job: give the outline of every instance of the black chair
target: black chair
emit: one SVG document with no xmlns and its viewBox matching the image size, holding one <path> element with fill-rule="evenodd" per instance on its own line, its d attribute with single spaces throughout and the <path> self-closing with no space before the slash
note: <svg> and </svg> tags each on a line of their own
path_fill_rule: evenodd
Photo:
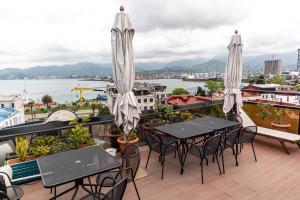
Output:
<svg viewBox="0 0 300 200">
<path fill-rule="evenodd" d="M 204 183 L 203 174 L 203 161 L 204 159 L 208 162 L 207 156 L 211 155 L 216 159 L 218 166 L 220 175 L 222 174 L 218 158 L 218 151 L 220 150 L 220 146 L 222 138 L 222 135 L 220 134 L 211 137 L 207 139 L 202 140 L 198 142 L 197 143 L 194 139 L 188 150 L 188 152 L 193 155 L 200 158 L 201 174 L 202 179 L 202 183 Z"/>
<path fill-rule="evenodd" d="M 85 200 L 93 200 L 97 199 L 104 200 L 122 200 L 125 192 L 128 180 L 126 177 L 118 181 L 116 180 L 112 180 L 114 181 L 114 185 L 112 187 L 107 193 L 95 192 L 94 194 L 90 194 L 85 196 L 80 199 Z M 109 177 L 107 177 L 103 179 L 103 183 L 101 183 L 102 185 L 105 181 L 106 182 L 112 178 Z"/>
<path fill-rule="evenodd" d="M 121 179 L 119 178 L 127 177 L 128 181 L 132 181 L 134 185 L 138 199 L 140 199 L 139 193 L 134 179 L 138 170 L 140 163 L 140 151 L 138 146 L 134 144 L 128 144 L 125 149 L 124 154 L 122 157 L 122 166 L 120 170 L 118 171 L 113 171 L 105 173 L 102 173 L 97 176 L 96 179 L 95 192 L 96 190 L 99 194 L 101 191 L 102 187 L 112 187 L 115 185 L 115 181 Z"/>
<path fill-rule="evenodd" d="M 170 121 L 170 123 L 176 123 L 184 121 L 182 118 L 183 117 L 177 116 L 173 117 Z"/>
<path fill-rule="evenodd" d="M 240 135 L 238 141 L 238 142 L 240 145 L 240 153 L 243 144 L 251 144 L 253 152 L 254 157 L 256 162 L 257 162 L 257 159 L 253 142 L 254 142 L 255 137 L 257 133 L 257 126 L 249 126 L 241 129 Z"/>
<path fill-rule="evenodd" d="M 149 152 L 145 168 L 146 170 L 150 157 L 152 151 L 153 151 L 159 154 L 159 160 L 162 166 L 162 172 L 161 177 L 163 180 L 164 174 L 164 170 L 165 156 L 170 154 L 172 153 L 176 153 L 178 146 L 177 142 L 166 142 L 156 135 L 151 133 L 147 133 L 145 134 L 146 138 L 146 141 L 148 145 L 149 149 Z"/>
<path fill-rule="evenodd" d="M 109 191 L 103 196 L 102 200 L 121 200 L 123 199 L 123 195 L 124 195 L 127 184 L 127 178 L 124 178 L 122 179 L 116 184 L 112 187 L 110 191 Z"/>
<path fill-rule="evenodd" d="M 236 164 L 238 167 L 238 162 L 237 158 L 238 152 L 238 141 L 240 133 L 240 128 L 237 128 L 224 135 L 224 138 L 221 143 L 221 153 L 222 157 L 223 173 L 225 173 L 225 169 L 224 162 L 223 154 L 224 150 L 228 149 L 228 148 L 232 149 L 232 151 L 235 157 Z"/>
<path fill-rule="evenodd" d="M 12 184 L 10 176 L 6 173 L 4 172 L 0 172 L 0 192 L 0 199 L 3 200 L 20 200 L 24 193 L 21 187 L 13 185 Z M 10 186 L 6 186 L 5 183 L 5 179 L 7 179 L 10 184 Z"/>
</svg>

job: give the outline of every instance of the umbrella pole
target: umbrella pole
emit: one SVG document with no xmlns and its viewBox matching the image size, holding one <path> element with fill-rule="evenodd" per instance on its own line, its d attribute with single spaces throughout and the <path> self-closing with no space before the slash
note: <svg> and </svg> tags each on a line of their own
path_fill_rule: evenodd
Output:
<svg viewBox="0 0 300 200">
<path fill-rule="evenodd" d="M 233 111 L 234 115 L 237 115 L 237 107 L 236 98 L 236 94 L 234 94 L 234 100 Z"/>
</svg>

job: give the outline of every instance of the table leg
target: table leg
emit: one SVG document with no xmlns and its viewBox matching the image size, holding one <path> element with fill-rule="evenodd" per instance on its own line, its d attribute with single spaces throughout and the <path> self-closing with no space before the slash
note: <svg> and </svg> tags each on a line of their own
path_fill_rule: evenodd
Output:
<svg viewBox="0 0 300 200">
<path fill-rule="evenodd" d="M 178 157 L 180 162 L 181 168 L 181 169 L 180 173 L 183 174 L 184 170 L 184 166 L 187 155 L 187 141 L 186 139 L 182 139 L 181 138 L 180 143 L 177 150 L 178 152 Z"/>
</svg>

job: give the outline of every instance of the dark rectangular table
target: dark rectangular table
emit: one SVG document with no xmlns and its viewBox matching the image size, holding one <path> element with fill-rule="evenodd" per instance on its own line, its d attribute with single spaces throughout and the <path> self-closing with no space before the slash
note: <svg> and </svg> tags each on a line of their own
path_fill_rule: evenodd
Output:
<svg viewBox="0 0 300 200">
<path fill-rule="evenodd" d="M 241 124 L 239 122 L 231 121 L 219 118 L 208 116 L 202 118 L 198 118 L 188 121 L 191 123 L 196 124 L 200 126 L 204 126 L 210 128 L 214 130 L 220 130 L 234 126 Z"/>
<path fill-rule="evenodd" d="M 214 130 L 205 126 L 201 126 L 201 125 L 194 123 L 189 122 L 191 121 L 184 121 L 186 122 L 181 122 L 172 124 L 168 124 L 156 127 L 155 128 L 156 130 L 164 133 L 179 139 L 180 143 L 178 149 L 178 156 L 180 161 L 181 169 L 180 173 L 183 174 L 185 161 L 186 159 L 188 147 L 187 143 L 187 139 L 206 135 L 211 133 L 215 131 Z"/>
<path fill-rule="evenodd" d="M 53 199 L 55 199 L 60 196 L 61 196 L 70 191 L 76 189 L 73 195 L 73 199 L 75 197 L 80 185 L 86 192 L 93 193 L 84 187 L 83 180 L 84 178 L 104 172 L 119 168 L 121 166 L 121 162 L 118 161 L 104 150 L 104 149 L 97 146 L 90 147 L 74 150 L 64 152 L 42 157 L 38 158 L 38 164 L 42 177 L 43 183 L 45 188 L 50 188 L 65 184 L 71 182 L 75 182 L 75 186 L 57 195 L 56 194 L 56 190 Z"/>
</svg>

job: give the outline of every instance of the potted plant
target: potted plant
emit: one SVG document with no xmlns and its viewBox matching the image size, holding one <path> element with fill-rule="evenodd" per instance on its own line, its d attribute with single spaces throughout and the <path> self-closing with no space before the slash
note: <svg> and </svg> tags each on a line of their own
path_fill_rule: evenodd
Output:
<svg viewBox="0 0 300 200">
<path fill-rule="evenodd" d="M 283 110 L 281 109 L 273 109 L 273 115 L 275 120 L 271 122 L 271 124 L 272 126 L 277 128 L 280 129 L 284 130 L 290 128 L 291 126 L 291 124 L 283 120 Z"/>
<path fill-rule="evenodd" d="M 29 143 L 26 137 L 17 137 L 16 140 L 16 152 L 17 158 L 8 160 L 7 163 L 8 164 L 13 164 L 23 162 L 29 160 L 34 160 L 35 158 L 34 156 L 30 155 L 28 155 L 29 151 Z"/>
<path fill-rule="evenodd" d="M 123 154 L 125 150 L 126 144 L 125 137 L 127 137 L 127 143 L 130 144 L 134 144 L 138 143 L 139 139 L 137 135 L 137 131 L 136 129 L 132 129 L 127 136 L 122 136 L 118 137 L 117 141 L 120 147 L 121 153 Z"/>
<path fill-rule="evenodd" d="M 34 139 L 32 143 L 31 150 L 30 150 L 32 154 L 36 157 L 45 156 L 50 154 L 50 147 L 57 139 L 58 138 L 52 135 L 48 135 L 50 136 L 39 136 Z"/>
<path fill-rule="evenodd" d="M 184 112 L 180 112 L 180 114 L 179 114 L 182 119 L 185 120 L 190 120 L 194 117 L 193 116 L 190 112 L 186 111 L 182 111 Z"/>
<path fill-rule="evenodd" d="M 87 118 L 83 118 L 81 124 L 79 124 L 77 119 L 73 120 L 68 124 L 70 125 L 74 125 L 76 126 L 66 133 L 65 133 L 64 137 L 69 138 L 72 140 L 76 141 L 79 144 L 80 148 L 86 147 L 91 145 L 95 145 L 95 143 L 92 138 L 92 137 L 87 128 L 84 127 L 88 120 Z"/>
<path fill-rule="evenodd" d="M 107 134 L 108 138 L 109 136 L 111 147 L 114 148 L 119 149 L 120 147 L 117 141 L 117 140 L 119 137 L 124 135 L 120 128 L 114 123 L 112 123 L 110 129 L 110 130 Z"/>
<path fill-rule="evenodd" d="M 270 118 L 272 114 L 270 110 L 272 109 L 272 105 L 269 103 L 258 103 L 257 106 L 258 106 L 258 110 L 257 117 L 258 117 L 263 120 L 269 119 Z"/>
</svg>

